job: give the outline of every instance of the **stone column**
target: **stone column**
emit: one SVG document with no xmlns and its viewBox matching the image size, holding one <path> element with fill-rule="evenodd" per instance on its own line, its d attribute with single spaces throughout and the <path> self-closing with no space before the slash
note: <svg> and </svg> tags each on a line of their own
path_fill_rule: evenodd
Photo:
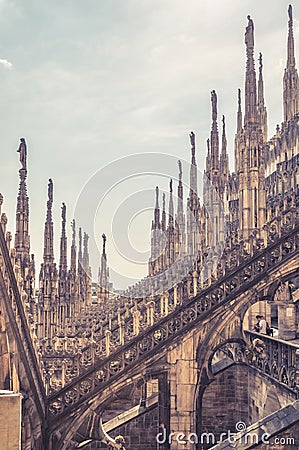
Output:
<svg viewBox="0 0 299 450">
<path fill-rule="evenodd" d="M 285 340 L 294 340 L 296 337 L 296 311 L 294 303 L 279 303 L 278 306 L 278 338 Z"/>
<path fill-rule="evenodd" d="M 296 338 L 296 306 L 293 301 L 292 295 L 288 281 L 279 285 L 274 296 L 274 300 L 278 307 L 278 335 L 280 339 L 287 340 L 292 340 Z"/>
<path fill-rule="evenodd" d="M 150 327 L 151 326 L 154 324 L 154 314 L 155 304 L 153 300 L 152 300 L 147 303 L 147 323 Z"/>
<path fill-rule="evenodd" d="M 176 308 L 178 301 L 178 289 L 177 285 L 174 285 L 173 291 L 174 295 L 174 307 Z"/>
<path fill-rule="evenodd" d="M 169 376 L 170 396 L 170 426 L 167 432 L 167 437 L 171 450 L 178 450 L 183 448 L 187 450 L 194 450 L 196 447 L 193 433 L 196 433 L 196 422 L 195 418 L 196 414 L 195 399 L 197 376 L 196 347 L 198 341 L 195 334 L 185 339 L 181 344 L 174 349 L 168 352 L 168 362 L 170 366 Z"/>
<path fill-rule="evenodd" d="M 124 319 L 120 319 L 119 326 L 119 339 L 120 345 L 124 345 L 125 341 L 125 323 Z"/>
<path fill-rule="evenodd" d="M 198 274 L 196 270 L 194 271 L 193 272 L 193 295 L 196 296 L 197 294 L 197 286 Z"/>
<path fill-rule="evenodd" d="M 133 311 L 133 331 L 134 335 L 138 335 L 139 334 L 140 320 L 140 312 L 138 310 L 134 310 L 136 311 Z"/>
<path fill-rule="evenodd" d="M 110 342 L 111 332 L 110 330 L 106 330 L 105 333 L 106 352 L 106 356 L 107 358 L 110 354 Z"/>
<path fill-rule="evenodd" d="M 169 389 L 168 376 L 167 372 L 163 372 L 157 375 L 158 381 L 158 392 L 159 414 L 159 432 L 158 449 L 168 449 L 170 448 L 168 440 L 165 436 L 168 436 L 168 431 L 170 427 L 170 400 Z"/>
</svg>

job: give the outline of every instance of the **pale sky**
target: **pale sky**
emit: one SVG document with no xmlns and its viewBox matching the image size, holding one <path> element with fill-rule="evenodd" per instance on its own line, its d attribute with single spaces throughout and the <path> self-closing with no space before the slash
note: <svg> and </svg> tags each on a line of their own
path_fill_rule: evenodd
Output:
<svg viewBox="0 0 299 450">
<path fill-rule="evenodd" d="M 44 221 L 48 178 L 53 178 L 54 187 L 55 242 L 58 250 L 60 231 L 60 208 L 63 201 L 67 204 L 68 234 L 70 243 L 70 223 L 77 198 L 88 179 L 98 170 L 115 160 L 137 153 L 155 152 L 168 154 L 186 161 L 190 158 L 189 132 L 193 130 L 196 135 L 199 168 L 204 169 L 206 143 L 210 130 L 210 90 L 215 89 L 218 96 L 219 123 L 225 113 L 231 169 L 233 165 L 233 138 L 236 126 L 237 88 L 244 86 L 245 55 L 244 34 L 248 13 L 253 18 L 255 26 L 255 58 L 263 52 L 266 107 L 268 111 L 269 136 L 273 135 L 276 124 L 282 121 L 282 78 L 286 60 L 287 14 L 288 0 L 218 0 L 213 2 L 200 0 L 0 0 L 0 136 L 1 142 L 0 191 L 4 196 L 3 210 L 9 217 L 8 229 L 14 232 L 15 204 L 18 187 L 18 146 L 20 137 L 26 137 L 28 149 L 28 190 L 30 197 L 30 219 L 31 249 L 39 263 L 42 255 Z M 131 235 L 134 245 L 144 252 L 148 251 L 151 213 L 141 218 L 137 214 Z M 97 220 L 96 238 L 106 231 L 109 263 L 113 266 L 113 251 L 105 213 L 102 209 Z M 137 189 L 142 190 L 143 183 L 136 179 L 131 186 L 121 189 L 122 195 L 129 196 Z M 295 38 L 299 42 L 299 9 L 294 2 Z M 146 186 L 152 186 L 152 203 L 154 206 L 154 188 L 158 181 L 153 173 L 146 181 Z M 146 266 L 141 264 L 134 273 L 137 278 L 146 274 Z M 159 183 L 162 190 L 167 190 L 169 173 Z M 107 214 L 112 211 L 113 200 L 107 204 Z"/>
</svg>

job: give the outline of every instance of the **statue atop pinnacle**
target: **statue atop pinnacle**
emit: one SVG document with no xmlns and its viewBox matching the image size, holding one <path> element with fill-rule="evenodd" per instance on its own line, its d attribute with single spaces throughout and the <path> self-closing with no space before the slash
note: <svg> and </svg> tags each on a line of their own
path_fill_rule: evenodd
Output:
<svg viewBox="0 0 299 450">
<path fill-rule="evenodd" d="M 105 233 L 102 234 L 103 245 L 103 249 L 102 251 L 104 255 L 105 253 L 105 249 L 107 238 L 105 234 Z"/>
<path fill-rule="evenodd" d="M 250 16 L 250 15 L 247 16 L 248 22 L 248 24 L 246 28 L 245 37 L 245 43 L 248 47 L 252 47 L 253 49 L 254 43 L 254 26 L 253 21 Z"/>
<path fill-rule="evenodd" d="M 19 152 L 20 156 L 20 162 L 22 166 L 21 170 L 27 170 L 27 148 L 26 143 L 24 138 L 21 138 L 20 140 L 20 144 L 18 149 L 17 152 Z"/>
<path fill-rule="evenodd" d="M 179 179 L 181 182 L 182 178 L 182 164 L 181 160 L 178 160 L 179 175 Z"/>
</svg>

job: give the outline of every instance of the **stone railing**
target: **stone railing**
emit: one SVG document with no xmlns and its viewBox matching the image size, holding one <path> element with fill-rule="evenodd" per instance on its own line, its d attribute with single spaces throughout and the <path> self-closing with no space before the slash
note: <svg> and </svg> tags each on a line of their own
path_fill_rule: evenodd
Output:
<svg viewBox="0 0 299 450">
<path fill-rule="evenodd" d="M 203 319 L 216 310 L 248 290 L 265 278 L 265 274 L 277 269 L 298 253 L 299 239 L 299 226 L 293 226 L 291 230 L 240 264 L 227 275 L 219 279 L 194 297 L 183 302 L 172 311 L 153 324 L 149 324 L 145 329 L 138 327 L 130 322 L 114 331 L 107 330 L 104 337 L 91 345 L 82 352 L 80 364 L 84 371 L 70 383 L 59 391 L 48 398 L 48 410 L 51 420 L 57 420 L 62 415 L 67 414 L 74 408 L 109 385 L 113 381 L 118 379 L 130 369 L 147 359 L 157 354 L 177 337 L 189 331 Z M 166 305 L 169 300 L 169 295 L 165 299 Z"/>
<path fill-rule="evenodd" d="M 160 320 L 174 311 L 187 301 L 200 295 L 210 286 L 214 286 L 211 305 L 215 305 L 219 301 L 225 300 L 225 296 L 240 284 L 240 280 L 233 275 L 237 269 L 243 270 L 241 283 L 253 281 L 257 275 L 267 273 L 266 254 L 270 252 L 274 262 L 278 262 L 294 250 L 293 243 L 287 239 L 291 231 L 295 229 L 297 221 L 297 212 L 293 210 L 285 213 L 281 219 L 276 218 L 266 225 L 267 239 L 268 246 L 264 249 L 256 247 L 254 237 L 249 241 L 249 250 L 239 243 L 225 250 L 219 263 L 216 272 L 203 282 L 201 280 L 199 267 L 168 291 L 161 294 L 142 299 L 126 299 L 126 304 L 120 305 L 116 313 L 108 312 L 101 326 L 97 325 L 101 318 L 93 316 L 99 312 L 90 313 L 85 319 L 87 323 L 86 335 L 78 335 L 60 338 L 56 337 L 56 343 L 46 341 L 42 349 L 44 366 L 44 376 L 48 394 L 57 391 L 99 361 L 107 357 L 121 346 L 125 344 Z M 280 244 L 273 247 L 273 243 L 277 242 L 283 237 L 283 249 Z M 228 278 L 225 288 L 217 281 Z M 230 279 L 231 287 L 227 288 Z M 207 310 L 210 304 L 207 300 Z"/>
<path fill-rule="evenodd" d="M 245 335 L 250 342 L 253 352 L 248 354 L 247 360 L 249 364 L 255 367 L 271 378 L 281 383 L 294 392 L 299 397 L 299 340 L 297 344 L 285 341 L 272 337 L 251 331 L 245 331 Z M 259 351 L 254 352 L 255 347 L 259 348 Z M 256 340 L 264 342 L 262 344 Z"/>
<path fill-rule="evenodd" d="M 136 309 L 145 313 L 140 316 L 145 317 L 147 307 L 153 301 L 155 302 L 154 319 L 158 320 L 165 309 L 170 311 L 185 300 L 194 296 L 217 279 L 224 276 L 263 247 L 264 243 L 253 234 L 246 243 L 241 240 L 239 236 L 229 235 L 223 254 L 215 268 L 204 263 L 210 249 L 203 253 L 200 260 L 193 262 L 186 263 L 190 268 L 188 275 L 182 274 L 181 279 L 176 270 L 170 270 L 167 277 L 162 273 L 159 278 L 159 283 L 155 283 L 151 277 L 147 277 L 139 282 L 134 289 L 128 289 L 126 297 L 119 296 L 104 305 L 90 306 L 77 318 L 73 318 L 65 325 L 64 336 L 77 339 L 81 348 L 88 345 L 89 338 L 96 340 L 103 337 L 107 329 L 111 331 L 119 327 L 120 323 L 132 321 L 133 313 Z M 266 238 L 265 242 L 266 246 L 272 243 L 293 229 L 298 220 L 299 196 L 297 200 L 298 206 L 293 200 L 289 202 L 287 197 L 283 203 L 279 203 L 279 208 L 273 215 L 272 219 L 265 225 Z M 43 354 L 51 353 L 51 355 L 55 353 L 54 347 L 51 351 L 47 341 L 47 351 L 42 350 Z M 168 305 L 163 306 L 163 297 L 169 295 Z M 169 284 L 173 285 L 172 289 L 162 288 Z M 149 298 L 144 292 L 153 292 Z M 155 289 L 155 284 L 159 284 L 159 292 Z M 182 282 L 177 282 L 178 277 Z M 173 283 L 169 278 L 173 277 Z"/>
<path fill-rule="evenodd" d="M 211 372 L 214 376 L 226 368 L 234 364 L 246 364 L 256 369 L 272 379 L 284 385 L 299 397 L 299 340 L 297 344 L 252 331 L 245 330 L 244 333 L 246 338 L 245 341 L 232 339 L 225 342 L 210 356 L 209 367 Z"/>
</svg>

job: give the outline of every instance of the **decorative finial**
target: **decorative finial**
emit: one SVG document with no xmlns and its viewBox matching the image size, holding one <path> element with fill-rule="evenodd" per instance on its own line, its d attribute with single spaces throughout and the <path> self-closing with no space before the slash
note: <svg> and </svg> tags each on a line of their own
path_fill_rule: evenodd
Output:
<svg viewBox="0 0 299 450">
<path fill-rule="evenodd" d="M 191 146 L 192 148 L 195 147 L 195 135 L 193 131 L 191 131 L 189 135 L 190 139 Z"/>
<path fill-rule="evenodd" d="M 53 184 L 52 179 L 49 179 L 48 186 L 48 192 L 47 209 L 47 216 L 46 218 L 47 222 L 51 222 L 52 220 L 52 213 L 53 195 Z"/>
<path fill-rule="evenodd" d="M 155 206 L 157 210 L 159 207 L 159 188 L 160 187 L 156 186 L 156 206 Z"/>
<path fill-rule="evenodd" d="M 289 5 L 288 10 L 289 19 L 291 27 L 293 24 L 293 20 L 292 9 L 292 5 Z"/>
<path fill-rule="evenodd" d="M 181 160 L 178 160 L 179 175 L 179 181 L 183 180 L 182 179 L 182 164 Z"/>
<path fill-rule="evenodd" d="M 262 58 L 262 54 L 260 51 L 259 56 L 259 71 L 260 75 L 262 75 L 263 63 Z"/>
<path fill-rule="evenodd" d="M 195 135 L 193 131 L 192 130 L 190 134 L 189 134 L 191 146 L 192 158 L 192 164 L 196 163 L 195 162 Z"/>
<path fill-rule="evenodd" d="M 170 193 L 174 192 L 173 191 L 173 181 L 174 180 L 170 179 Z"/>
<path fill-rule="evenodd" d="M 103 244 L 103 254 L 105 254 L 105 248 L 107 239 L 105 234 L 103 232 L 102 236 Z"/>
<path fill-rule="evenodd" d="M 72 239 L 74 243 L 75 241 L 76 233 L 76 229 L 75 220 L 74 218 L 71 223 L 72 233 Z"/>
<path fill-rule="evenodd" d="M 223 114 L 222 118 L 223 130 L 223 134 L 225 131 L 225 117 Z"/>
<path fill-rule="evenodd" d="M 238 88 L 238 106 L 240 110 L 241 108 L 241 90 L 242 89 Z"/>
<path fill-rule="evenodd" d="M 26 143 L 24 138 L 20 138 L 20 143 L 19 147 L 17 151 L 18 152 L 20 153 L 19 157 L 22 167 L 23 170 L 27 170 L 27 166 L 26 168 L 27 162 L 27 148 Z"/>
<path fill-rule="evenodd" d="M 48 186 L 48 200 L 51 204 L 53 201 L 53 184 L 52 179 L 49 179 Z"/>
<path fill-rule="evenodd" d="M 289 5 L 288 10 L 289 21 L 288 22 L 288 34 L 287 55 L 287 68 L 295 67 L 295 58 L 294 45 L 293 24 L 293 20 L 292 7 L 293 6 Z"/>
<path fill-rule="evenodd" d="M 61 212 L 62 221 L 65 223 L 66 221 L 66 207 L 65 203 L 62 203 Z"/>
<path fill-rule="evenodd" d="M 212 89 L 211 94 L 212 112 L 212 118 L 213 122 L 216 122 L 217 120 L 217 95 L 214 89 L 213 91 Z"/>
</svg>

